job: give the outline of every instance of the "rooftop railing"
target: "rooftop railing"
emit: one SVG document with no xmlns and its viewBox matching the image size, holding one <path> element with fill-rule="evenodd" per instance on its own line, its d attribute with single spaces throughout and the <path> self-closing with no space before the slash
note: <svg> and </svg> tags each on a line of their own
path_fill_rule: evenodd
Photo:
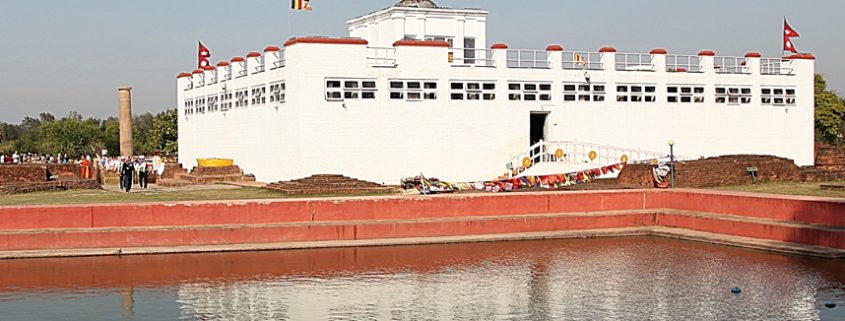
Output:
<svg viewBox="0 0 845 321">
<path fill-rule="evenodd" d="M 627 53 L 616 53 L 616 71 L 648 71 L 652 72 L 656 70 L 653 61 L 653 57 L 651 54 Z"/>
<path fill-rule="evenodd" d="M 448 48 L 449 64 L 455 67 L 470 67 L 543 69 L 602 71 L 645 72 L 740 74 L 750 74 L 772 76 L 793 76 L 797 73 L 795 60 L 804 57 L 762 58 L 756 52 L 744 57 L 715 56 L 711 51 L 704 51 L 698 55 L 682 55 L 666 54 L 664 50 L 647 53 L 618 53 L 612 48 L 603 48 L 602 52 L 508 49 L 499 46 L 495 49 Z M 286 67 L 285 49 L 277 49 L 267 50 L 261 55 L 251 55 L 248 59 L 232 60 L 231 66 L 221 65 L 219 74 L 208 76 L 191 75 L 191 83 L 185 86 L 186 90 L 208 86 L 260 73 Z M 397 47 L 367 47 L 365 60 L 368 66 L 375 67 L 396 68 L 399 64 L 397 53 Z"/>
<path fill-rule="evenodd" d="M 790 67 L 785 67 L 785 65 L 790 65 L 792 61 L 776 58 L 762 58 L 761 61 L 760 70 L 762 75 L 794 75 L 794 69 Z"/>
<path fill-rule="evenodd" d="M 369 66 L 377 67 L 381 67 L 394 68 L 397 66 L 396 53 L 396 47 L 368 47 L 367 50 L 367 61 Z"/>
<path fill-rule="evenodd" d="M 751 72 L 750 68 L 747 67 L 747 58 L 741 57 L 715 57 L 714 62 L 714 67 L 717 73 L 722 74 L 750 74 Z"/>
<path fill-rule="evenodd" d="M 563 69 L 570 70 L 603 70 L 604 68 L 601 58 L 602 54 L 597 52 L 586 52 L 568 51 L 564 51 L 562 61 L 563 65 Z"/>
<path fill-rule="evenodd" d="M 521 68 L 544 69 L 548 69 L 552 67 L 549 59 L 549 52 L 544 50 L 507 50 L 507 68 Z"/>
<path fill-rule="evenodd" d="M 281 51 L 271 52 L 266 54 L 266 56 L 269 61 L 270 68 L 271 70 L 285 67 L 286 63 L 285 56 L 285 50 L 279 50 Z"/>
<path fill-rule="evenodd" d="M 493 51 L 489 49 L 463 48 L 450 48 L 449 57 L 449 61 L 453 66 L 464 67 L 494 67 Z"/>
<path fill-rule="evenodd" d="M 680 72 L 699 73 L 703 72 L 703 67 L 701 63 L 701 57 L 696 55 L 697 56 L 689 55 L 666 55 L 666 72 Z"/>
</svg>

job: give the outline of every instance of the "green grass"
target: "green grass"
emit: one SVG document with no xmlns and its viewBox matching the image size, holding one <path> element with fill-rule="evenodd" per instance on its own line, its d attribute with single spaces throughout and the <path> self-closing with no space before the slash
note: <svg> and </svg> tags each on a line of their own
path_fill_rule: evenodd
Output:
<svg viewBox="0 0 845 321">
<path fill-rule="evenodd" d="M 745 192 L 775 194 L 806 196 L 828 197 L 839 198 L 845 198 L 845 191 L 839 190 L 822 190 L 819 185 L 845 185 L 845 182 L 804 183 L 798 182 L 768 182 L 752 185 L 746 185 L 709 188 L 715 190 Z"/>
<path fill-rule="evenodd" d="M 184 191 L 162 191 L 139 193 L 127 193 L 103 190 L 75 190 L 56 192 L 44 192 L 10 195 L 0 197 L 0 206 L 21 205 L 85 204 L 112 203 L 166 202 L 171 201 L 185 201 L 259 199 L 266 199 L 287 198 L 286 195 L 259 188 L 236 188 L 232 189 L 219 189 Z"/>
<path fill-rule="evenodd" d="M 128 193 L 104 190 L 75 190 L 56 192 L 42 192 L 0 196 L 0 206 L 37 205 L 87 204 L 132 203 L 155 202 L 202 201 L 246 200 L 265 199 L 280 199 L 349 196 L 362 196 L 385 195 L 380 194 L 334 195 L 299 195 L 291 196 L 261 188 L 241 187 L 234 188 L 181 191 L 154 191 L 139 193 Z"/>
</svg>

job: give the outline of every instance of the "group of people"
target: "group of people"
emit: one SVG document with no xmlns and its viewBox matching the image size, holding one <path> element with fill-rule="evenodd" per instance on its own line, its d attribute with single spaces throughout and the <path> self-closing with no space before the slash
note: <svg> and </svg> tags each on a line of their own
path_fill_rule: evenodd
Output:
<svg viewBox="0 0 845 321">
<path fill-rule="evenodd" d="M 148 162 L 143 155 L 139 157 L 129 158 L 121 158 L 122 163 L 119 165 L 120 185 L 121 189 L 127 193 L 131 191 L 133 184 L 134 178 L 137 174 L 139 186 L 142 190 L 146 190 L 148 187 L 148 180 L 154 169 L 154 164 L 152 161 Z"/>
<path fill-rule="evenodd" d="M 11 153 L 4 153 L 0 152 L 0 164 L 71 164 L 75 161 L 66 154 L 58 153 L 56 155 L 46 154 L 22 153 L 15 152 Z"/>
</svg>

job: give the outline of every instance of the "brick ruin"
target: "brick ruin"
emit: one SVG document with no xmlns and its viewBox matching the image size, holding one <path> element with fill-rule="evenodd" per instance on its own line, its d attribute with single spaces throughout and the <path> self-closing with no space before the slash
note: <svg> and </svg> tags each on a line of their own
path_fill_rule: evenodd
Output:
<svg viewBox="0 0 845 321">
<path fill-rule="evenodd" d="M 55 191 L 73 189 L 100 189 L 100 184 L 94 179 L 81 179 L 81 166 L 77 164 L 24 164 L 22 165 L 0 165 L 0 195 L 5 195 L 43 191 Z"/>
</svg>

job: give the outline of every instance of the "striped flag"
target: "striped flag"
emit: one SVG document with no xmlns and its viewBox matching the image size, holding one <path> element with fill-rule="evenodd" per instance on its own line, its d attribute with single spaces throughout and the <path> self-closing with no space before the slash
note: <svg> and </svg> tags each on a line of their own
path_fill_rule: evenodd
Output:
<svg viewBox="0 0 845 321">
<path fill-rule="evenodd" d="M 310 3 L 310 0 L 291 0 L 291 7 L 293 10 L 300 11 L 304 10 L 307 11 L 311 11 L 312 7 Z"/>
</svg>

